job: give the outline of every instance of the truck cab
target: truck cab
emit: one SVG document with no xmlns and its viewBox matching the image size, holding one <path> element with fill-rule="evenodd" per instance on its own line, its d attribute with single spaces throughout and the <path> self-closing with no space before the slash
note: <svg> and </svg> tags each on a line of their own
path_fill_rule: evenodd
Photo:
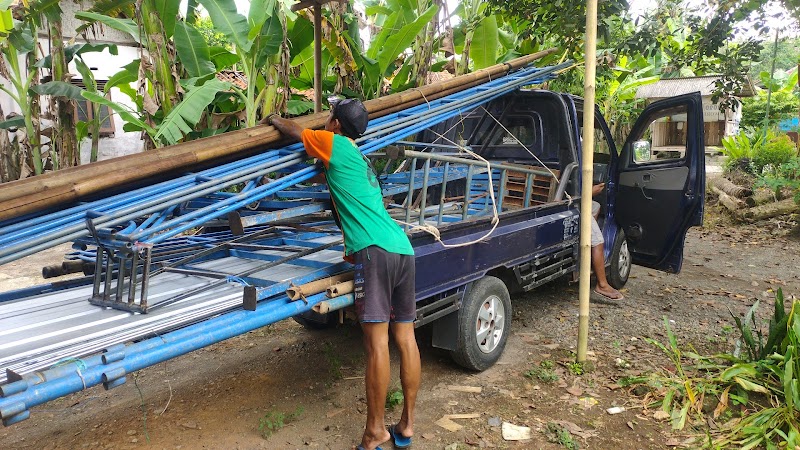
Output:
<svg viewBox="0 0 800 450">
<path fill-rule="evenodd" d="M 488 162 L 550 172 L 541 185 L 513 185 L 511 172 L 495 171 L 494 192 L 498 197 L 499 225 L 487 242 L 464 249 L 443 249 L 426 235 L 411 234 L 417 257 L 418 276 L 417 285 L 420 325 L 427 323 L 425 316 L 438 318 L 433 324 L 433 345 L 450 350 L 458 363 L 472 370 L 484 370 L 500 357 L 510 321 L 510 292 L 531 290 L 554 279 L 576 273 L 578 267 L 583 100 L 577 97 L 544 90 L 518 90 L 444 123 L 416 137 L 417 141 L 430 143 L 429 152 L 451 153 L 453 149 L 433 147 L 448 142 L 467 148 Z M 618 146 L 603 115 L 596 109 L 594 135 L 593 184 L 605 183 L 604 191 L 594 199 L 601 204 L 599 222 L 605 241 L 606 274 L 610 284 L 618 289 L 626 284 L 633 264 L 676 274 L 681 270 L 684 241 L 689 227 L 702 225 L 705 175 L 702 107 L 699 92 L 653 103 L 644 109 L 625 141 Z M 440 227 L 443 241 L 446 236 L 478 236 L 489 227 L 488 218 Z M 477 198 L 474 181 L 448 184 L 443 198 Z M 666 145 L 665 130 L 679 130 L 678 136 L 669 141 L 671 151 L 656 156 L 655 150 Z M 481 313 L 499 310 L 504 320 L 487 322 L 481 320 Z M 436 284 L 441 280 L 457 280 L 446 285 Z M 436 309 L 437 302 L 450 309 Z M 535 199 L 537 188 L 542 197 Z"/>
</svg>

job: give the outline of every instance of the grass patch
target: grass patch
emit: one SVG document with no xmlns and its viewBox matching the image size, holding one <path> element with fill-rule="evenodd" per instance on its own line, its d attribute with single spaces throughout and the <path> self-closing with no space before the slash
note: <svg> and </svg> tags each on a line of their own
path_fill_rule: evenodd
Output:
<svg viewBox="0 0 800 450">
<path fill-rule="evenodd" d="M 329 373 L 333 379 L 337 380 L 343 378 L 341 369 L 342 365 L 339 355 L 340 350 L 338 350 L 334 347 L 332 343 L 326 341 L 323 345 L 323 351 L 328 364 Z"/>
<path fill-rule="evenodd" d="M 579 444 L 567 429 L 553 422 L 549 422 L 546 427 L 544 433 L 549 442 L 556 443 L 569 450 L 579 450 L 580 448 Z"/>
<path fill-rule="evenodd" d="M 298 407 L 293 413 L 286 413 L 275 411 L 271 411 L 261 418 L 259 420 L 259 424 L 258 429 L 264 438 L 268 438 L 273 434 L 284 427 L 287 424 L 295 420 L 303 413 L 303 407 Z"/>
<path fill-rule="evenodd" d="M 395 387 L 388 390 L 386 397 L 385 407 L 392 410 L 397 406 L 403 403 L 404 399 L 404 395 L 403 394 L 402 389 Z"/>
<path fill-rule="evenodd" d="M 647 376 L 625 379 L 620 385 L 645 385 L 650 389 L 644 400 L 647 407 L 660 408 L 669 419 L 674 430 L 706 430 L 694 431 L 698 448 L 737 448 L 744 449 L 763 448 L 767 449 L 796 448 L 800 445 L 800 349 L 800 300 L 794 300 L 787 313 L 782 291 L 778 290 L 775 300 L 774 309 L 766 329 L 762 329 L 756 316 L 760 302 L 755 303 L 743 318 L 732 315 L 740 336 L 732 352 L 706 356 L 700 355 L 692 348 L 683 348 L 670 328 L 668 318 L 663 318 L 667 334 L 667 343 L 647 339 L 666 354 L 671 362 L 668 368 Z M 719 426 L 709 429 L 707 424 L 713 421 Z"/>
<path fill-rule="evenodd" d="M 528 371 L 524 372 L 524 376 L 531 379 L 537 379 L 543 382 L 548 383 L 556 382 L 559 378 L 558 374 L 553 370 L 554 366 L 554 362 L 550 360 L 544 360 L 540 362 L 539 367 L 533 369 Z"/>
</svg>

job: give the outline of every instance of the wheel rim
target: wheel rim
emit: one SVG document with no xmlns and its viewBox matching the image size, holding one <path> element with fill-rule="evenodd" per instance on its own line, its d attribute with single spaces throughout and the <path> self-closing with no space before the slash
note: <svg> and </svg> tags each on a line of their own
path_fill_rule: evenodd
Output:
<svg viewBox="0 0 800 450">
<path fill-rule="evenodd" d="M 503 336 L 505 324 L 505 314 L 503 302 L 499 297 L 493 295 L 484 300 L 479 309 L 476 324 L 476 338 L 479 349 L 484 353 L 490 353 L 496 349 L 500 343 Z"/>
<path fill-rule="evenodd" d="M 628 247 L 627 241 L 623 241 L 619 252 L 618 265 L 618 269 L 620 278 L 624 280 L 627 279 L 631 266 L 631 258 L 630 253 Z"/>
</svg>

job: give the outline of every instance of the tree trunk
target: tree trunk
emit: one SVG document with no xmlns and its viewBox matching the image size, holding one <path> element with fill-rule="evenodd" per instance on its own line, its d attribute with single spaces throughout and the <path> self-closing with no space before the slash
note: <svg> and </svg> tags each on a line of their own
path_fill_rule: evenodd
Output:
<svg viewBox="0 0 800 450">
<path fill-rule="evenodd" d="M 756 221 L 779 216 L 784 214 L 797 213 L 800 209 L 794 199 L 787 199 L 781 201 L 767 204 L 749 209 L 745 211 L 744 217 L 750 221 Z"/>
<path fill-rule="evenodd" d="M 742 198 L 749 197 L 753 195 L 752 189 L 740 186 L 735 184 L 726 178 L 721 176 L 708 179 L 715 187 L 729 195 L 738 198 Z"/>
<path fill-rule="evenodd" d="M 415 39 L 413 46 L 414 64 L 412 68 L 411 77 L 416 87 L 424 86 L 427 82 L 428 74 L 430 70 L 433 51 L 433 44 L 439 21 L 435 19 L 430 22 Z M 422 13 L 433 3 L 438 4 L 441 12 L 441 0 L 418 0 L 418 14 Z"/>
<path fill-rule="evenodd" d="M 778 199 L 772 189 L 759 188 L 750 196 L 744 199 L 745 203 L 750 207 L 753 207 L 777 201 Z"/>
<path fill-rule="evenodd" d="M 176 59 L 170 47 L 164 31 L 163 23 L 154 4 L 154 0 L 142 0 L 141 5 L 141 22 L 146 38 L 144 42 L 150 60 L 151 72 L 147 75 L 152 84 L 158 105 L 163 113 L 165 118 L 171 110 L 179 101 L 173 70 L 173 63 Z"/>
<path fill-rule="evenodd" d="M 80 157 L 76 134 L 75 115 L 74 103 L 71 99 L 64 97 L 55 98 L 56 112 L 55 121 L 51 141 L 51 156 L 55 164 L 57 157 L 59 169 L 80 165 Z M 62 23 L 58 21 L 50 23 L 51 53 L 51 72 L 53 81 L 60 81 L 69 82 L 67 76 L 68 70 L 64 48 L 62 29 Z"/>
<path fill-rule="evenodd" d="M 734 197 L 730 196 L 726 193 L 714 186 L 712 186 L 712 191 L 718 195 L 720 203 L 733 213 L 737 215 L 741 214 L 746 208 L 746 207 L 742 201 Z"/>
<path fill-rule="evenodd" d="M 6 182 L 19 179 L 20 174 L 19 155 L 19 149 L 17 145 L 12 144 L 7 130 L 0 130 L 0 182 Z M 0 103 L 0 118 L 4 118 L 5 114 Z"/>
<path fill-rule="evenodd" d="M 40 116 L 41 110 L 39 94 L 29 89 L 28 95 L 30 109 L 29 114 L 30 123 L 26 125 L 26 136 L 27 144 L 30 149 L 28 156 L 30 164 L 34 169 L 36 175 L 43 173 L 45 166 L 45 158 L 42 153 L 41 136 L 41 127 Z M 39 84 L 39 70 L 35 65 L 37 58 L 36 45 L 33 50 L 27 54 L 27 64 L 28 70 L 36 72 L 30 87 Z M 52 152 L 50 152 L 51 157 L 52 159 Z"/>
</svg>

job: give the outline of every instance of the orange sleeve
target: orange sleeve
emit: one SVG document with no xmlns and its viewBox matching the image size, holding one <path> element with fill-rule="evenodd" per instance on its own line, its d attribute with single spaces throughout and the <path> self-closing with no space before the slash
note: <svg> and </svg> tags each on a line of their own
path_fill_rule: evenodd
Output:
<svg viewBox="0 0 800 450">
<path fill-rule="evenodd" d="M 301 138 L 308 155 L 322 160 L 325 167 L 328 167 L 332 155 L 333 139 L 334 133 L 323 130 L 318 130 L 304 129 L 301 135 Z"/>
</svg>

